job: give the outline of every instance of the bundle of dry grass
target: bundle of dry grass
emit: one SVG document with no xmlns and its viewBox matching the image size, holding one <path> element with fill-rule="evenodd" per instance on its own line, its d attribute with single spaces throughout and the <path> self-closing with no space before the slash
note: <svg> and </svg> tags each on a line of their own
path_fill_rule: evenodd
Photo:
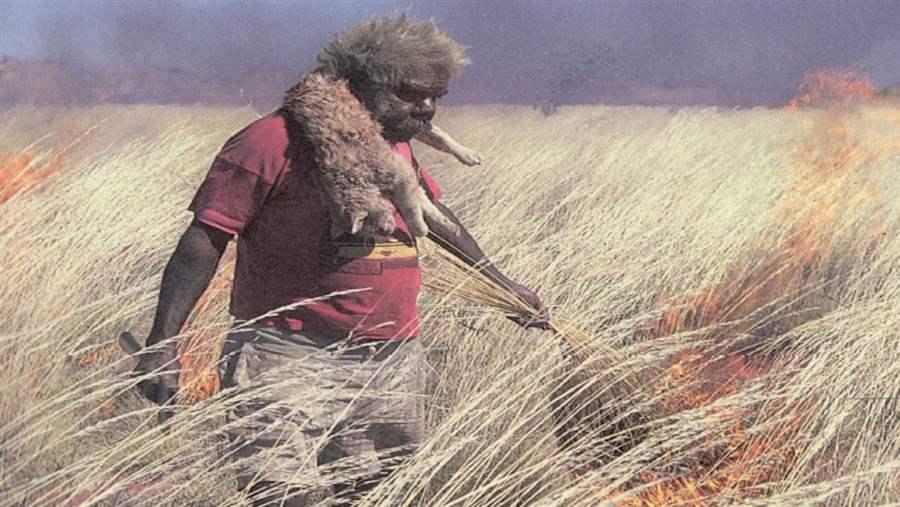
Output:
<svg viewBox="0 0 900 507">
<path fill-rule="evenodd" d="M 523 316 L 536 320 L 540 318 L 535 309 L 508 289 L 493 282 L 477 267 L 466 263 L 453 254 L 429 241 L 424 243 L 423 254 L 438 261 L 439 265 L 433 266 L 424 282 L 425 286 L 439 294 L 450 295 L 507 317 Z M 570 354 L 573 359 L 586 364 L 593 362 L 604 363 L 604 368 L 594 368 L 595 372 L 623 362 L 624 358 L 621 352 L 605 343 L 599 342 L 567 320 L 558 318 L 551 318 L 549 322 L 551 329 L 559 339 L 566 353 Z M 632 379 L 624 378 L 618 383 L 630 393 L 638 388 Z"/>
<path fill-rule="evenodd" d="M 562 379 L 548 400 L 548 408 L 554 420 L 554 430 L 561 448 L 578 455 L 577 463 L 570 463 L 570 469 L 576 473 L 583 473 L 588 467 L 599 466 L 636 444 L 641 432 L 641 422 L 653 418 L 652 405 L 645 406 L 643 412 L 622 414 L 620 400 L 647 399 L 642 394 L 642 386 L 632 371 L 624 371 L 618 367 L 628 363 L 621 351 L 579 329 L 573 322 L 552 317 L 548 322 L 566 365 L 562 372 Z M 540 319 L 536 309 L 509 290 L 492 281 L 478 266 L 469 264 L 436 243 L 429 241 L 424 243 L 423 252 L 430 262 L 424 285 L 437 294 L 457 298 L 504 317 L 524 317 L 528 319 Z"/>
</svg>

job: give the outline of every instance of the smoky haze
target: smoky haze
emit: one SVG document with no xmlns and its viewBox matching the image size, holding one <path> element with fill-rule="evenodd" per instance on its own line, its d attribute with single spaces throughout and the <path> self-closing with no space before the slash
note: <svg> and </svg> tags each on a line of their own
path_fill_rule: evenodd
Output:
<svg viewBox="0 0 900 507">
<path fill-rule="evenodd" d="M 223 2 L 219 1 L 63 2 L 7 2 L 0 18 L 0 55 L 117 68 L 163 69 L 246 85 L 267 84 L 266 92 L 284 89 L 312 65 L 315 54 L 336 32 L 372 15 L 403 11 L 416 18 L 431 18 L 468 48 L 472 64 L 452 88 L 448 100 L 455 103 L 502 102 L 520 103 L 641 102 L 706 103 L 732 105 L 779 104 L 793 95 L 804 73 L 822 67 L 856 67 L 869 74 L 880 86 L 900 83 L 900 2 L 892 0 L 857 2 L 766 2 L 704 1 L 558 2 L 517 0 L 393 1 Z"/>
</svg>

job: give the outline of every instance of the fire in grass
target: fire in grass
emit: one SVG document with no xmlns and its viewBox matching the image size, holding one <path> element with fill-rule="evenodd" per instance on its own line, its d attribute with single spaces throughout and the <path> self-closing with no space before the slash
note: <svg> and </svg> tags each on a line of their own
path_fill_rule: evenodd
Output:
<svg viewBox="0 0 900 507">
<path fill-rule="evenodd" d="M 63 166 L 63 159 L 66 154 L 91 134 L 99 125 L 84 129 L 74 124 L 66 126 L 58 136 L 48 135 L 23 150 L 15 151 L 0 148 L 0 205 L 4 204 L 17 195 L 21 195 L 29 192 L 42 182 L 59 172 Z M 37 146 L 43 142 L 54 138 L 61 139 L 57 146 L 43 150 L 38 150 Z"/>
<path fill-rule="evenodd" d="M 837 304 L 829 289 L 840 284 L 841 270 L 834 267 L 843 256 L 864 260 L 866 251 L 883 237 L 876 233 L 859 247 L 862 252 L 846 252 L 834 242 L 843 220 L 880 201 L 876 178 L 867 172 L 875 163 L 900 151 L 883 143 L 871 143 L 854 135 L 850 120 L 857 108 L 877 98 L 875 86 L 855 72 L 826 70 L 807 74 L 798 97 L 785 106 L 787 112 L 807 111 L 817 116 L 807 120 L 807 131 L 795 148 L 794 181 L 775 208 L 778 229 L 785 232 L 773 247 L 759 246 L 768 253 L 733 270 L 734 274 L 719 284 L 691 294 L 659 298 L 666 311 L 651 325 L 650 340 L 690 331 L 701 336 L 705 346 L 681 351 L 661 364 L 663 372 L 657 386 L 663 418 L 697 412 L 729 430 L 704 437 L 693 452 L 660 458 L 660 465 L 643 472 L 624 499 L 620 491 L 617 504 L 631 506 L 698 505 L 764 496 L 769 486 L 785 478 L 805 444 L 800 432 L 811 416 L 811 408 L 783 403 L 774 410 L 772 399 L 763 414 L 756 403 L 728 403 L 728 399 L 767 382 L 769 373 L 776 373 L 786 359 L 783 350 L 761 347 L 758 342 L 766 337 L 777 336 L 833 310 Z"/>
<path fill-rule="evenodd" d="M 41 154 L 32 149 L 27 149 L 17 153 L 0 149 L 0 205 L 4 204 L 15 196 L 26 192 L 58 171 L 62 168 L 62 157 L 60 153 L 52 154 Z"/>
<path fill-rule="evenodd" d="M 723 503 L 765 495 L 768 485 L 784 476 L 798 457 L 798 449 L 791 444 L 807 419 L 808 413 L 799 407 L 783 406 L 777 421 L 758 414 L 756 405 L 740 403 L 739 398 L 729 403 L 727 398 L 762 382 L 771 363 L 752 359 L 746 354 L 730 353 L 715 357 L 707 351 L 694 349 L 679 353 L 673 358 L 655 387 L 662 400 L 660 410 L 664 417 L 677 417 L 715 426 L 715 430 L 702 432 L 687 448 L 667 449 L 657 460 L 658 465 L 643 472 L 630 485 L 630 490 L 615 496 L 616 505 L 635 507 L 658 507 L 676 505 L 700 506 Z M 761 426 L 773 428 L 769 431 L 760 431 Z"/>
<path fill-rule="evenodd" d="M 845 108 L 851 105 L 873 100 L 879 93 L 878 88 L 865 76 L 856 69 L 830 69 L 826 68 L 808 72 L 804 76 L 800 88 L 800 93 L 788 103 L 787 110 L 795 110 L 803 107 L 819 105 L 832 110 Z"/>
</svg>

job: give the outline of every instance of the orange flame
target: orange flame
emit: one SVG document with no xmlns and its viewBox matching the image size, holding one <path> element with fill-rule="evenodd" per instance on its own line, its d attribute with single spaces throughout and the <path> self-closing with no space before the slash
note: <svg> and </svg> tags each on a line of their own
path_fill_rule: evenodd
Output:
<svg viewBox="0 0 900 507">
<path fill-rule="evenodd" d="M 46 152 L 39 153 L 32 146 L 18 153 L 0 149 L 0 206 L 16 195 L 27 192 L 38 184 L 59 171 L 62 167 L 63 156 L 70 150 L 91 134 L 99 125 L 84 129 L 79 125 L 73 122 L 68 122 L 62 128 L 61 136 L 64 146 L 60 149 L 52 149 Z"/>
<path fill-rule="evenodd" d="M 0 206 L 16 195 L 27 191 L 62 168 L 62 158 L 60 153 L 46 157 L 41 157 L 32 150 L 26 150 L 17 154 L 0 149 Z"/>
<path fill-rule="evenodd" d="M 787 106 L 787 110 L 795 110 L 801 107 L 813 105 L 824 105 L 830 108 L 845 107 L 852 104 L 870 100 L 876 97 L 878 90 L 871 82 L 857 70 L 851 69 L 826 69 L 814 71 L 805 73 L 800 89 L 801 94 L 790 101 Z"/>
<path fill-rule="evenodd" d="M 110 361 L 120 350 L 115 342 L 93 350 L 81 356 L 78 360 L 78 365 L 81 367 L 87 367 L 104 364 Z"/>
<path fill-rule="evenodd" d="M 707 329 L 714 342 L 724 344 L 752 330 L 761 319 L 750 318 L 784 297 L 808 289 L 813 282 L 825 280 L 821 272 L 832 254 L 832 237 L 843 216 L 880 197 L 871 179 L 860 173 L 887 153 L 865 148 L 851 136 L 847 113 L 876 97 L 876 88 L 856 71 L 828 70 L 806 73 L 800 95 L 785 106 L 788 112 L 816 106 L 825 108 L 796 152 L 796 179 L 777 206 L 776 217 L 788 233 L 775 250 L 747 272 L 738 272 L 720 285 L 689 295 L 673 298 L 663 296 L 660 301 L 670 307 L 651 325 L 651 337 L 669 336 L 680 332 Z M 737 409 L 718 414 L 734 422 L 726 445 L 711 445 L 707 451 L 687 464 L 691 473 L 671 475 L 663 471 L 650 471 L 640 478 L 644 484 L 656 483 L 620 504 L 629 506 L 704 505 L 710 496 L 729 495 L 747 496 L 764 494 L 760 487 L 753 494 L 741 489 L 773 480 L 787 473 L 798 451 L 791 445 L 810 411 L 799 407 L 783 407 L 783 413 L 792 414 L 792 419 L 766 434 L 748 437 L 751 418 Z M 772 367 L 767 359 L 734 353 L 712 359 L 703 349 L 684 350 L 666 362 L 659 393 L 677 393 L 665 396 L 661 408 L 670 414 L 703 407 L 740 390 L 746 382 L 759 378 Z M 784 312 L 791 315 L 777 318 L 767 315 L 775 332 L 781 333 L 807 319 L 798 312 Z M 863 191 L 846 192 L 850 182 Z"/>
</svg>

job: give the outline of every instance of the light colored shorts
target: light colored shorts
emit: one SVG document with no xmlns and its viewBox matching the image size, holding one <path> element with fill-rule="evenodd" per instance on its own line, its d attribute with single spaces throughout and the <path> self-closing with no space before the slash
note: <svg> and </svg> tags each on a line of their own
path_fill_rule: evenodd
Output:
<svg viewBox="0 0 900 507">
<path fill-rule="evenodd" d="M 226 343 L 225 358 L 220 371 L 225 389 L 231 387 L 225 430 L 228 435 L 241 490 L 261 481 L 283 483 L 292 488 L 320 490 L 352 481 L 379 480 L 420 447 L 424 431 L 424 351 L 418 341 L 353 343 L 309 334 L 291 333 L 268 327 L 251 327 L 231 332 Z"/>
</svg>

